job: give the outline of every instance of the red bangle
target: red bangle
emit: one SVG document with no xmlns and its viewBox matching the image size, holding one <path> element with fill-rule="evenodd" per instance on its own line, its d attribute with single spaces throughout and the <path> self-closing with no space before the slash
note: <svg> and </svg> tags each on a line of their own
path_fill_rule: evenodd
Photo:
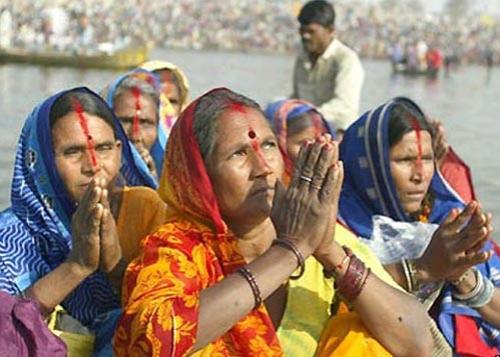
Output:
<svg viewBox="0 0 500 357">
<path fill-rule="evenodd" d="M 349 265 L 345 274 L 341 280 L 335 282 L 335 288 L 344 299 L 348 301 L 354 301 L 360 293 L 366 281 L 367 276 L 366 271 L 367 270 L 363 262 L 353 255 L 350 260 Z"/>
</svg>

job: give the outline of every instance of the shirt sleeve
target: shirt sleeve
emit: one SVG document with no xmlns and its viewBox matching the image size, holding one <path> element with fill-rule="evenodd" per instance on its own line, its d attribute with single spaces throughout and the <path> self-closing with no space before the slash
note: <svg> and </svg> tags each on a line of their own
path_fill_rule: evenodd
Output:
<svg viewBox="0 0 500 357">
<path fill-rule="evenodd" d="M 359 104 L 364 76 L 364 70 L 358 57 L 354 53 L 351 55 L 346 55 L 340 63 L 340 67 L 335 79 L 334 88 L 331 99 L 324 103 L 318 108 L 325 117 L 332 123 L 335 128 L 345 130 L 357 119 L 359 108 Z"/>
</svg>

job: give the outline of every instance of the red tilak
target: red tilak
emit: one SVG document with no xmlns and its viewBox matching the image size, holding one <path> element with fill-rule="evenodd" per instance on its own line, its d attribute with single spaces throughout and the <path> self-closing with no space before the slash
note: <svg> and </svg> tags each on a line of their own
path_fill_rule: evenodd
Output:
<svg viewBox="0 0 500 357">
<path fill-rule="evenodd" d="M 422 153 L 421 132 L 421 128 L 416 118 L 412 118 L 411 121 L 412 128 L 414 129 L 416 133 L 417 145 L 418 154 L 416 163 L 419 170 L 422 168 Z"/>
<path fill-rule="evenodd" d="M 246 109 L 244 105 L 240 103 L 234 102 L 232 102 L 229 106 L 230 109 L 234 111 L 242 113 L 246 113 Z"/>
<path fill-rule="evenodd" d="M 135 112 L 133 120 L 132 135 L 134 139 L 138 138 L 140 133 L 139 122 L 139 115 L 141 111 L 141 103 L 140 99 L 141 93 L 140 89 L 137 87 L 133 87 L 132 89 L 132 93 L 135 99 Z"/>
<path fill-rule="evenodd" d="M 251 145 L 254 152 L 259 160 L 261 164 L 267 168 L 269 168 L 269 166 L 265 159 L 261 149 L 260 146 L 260 142 L 255 132 L 252 128 L 249 128 L 248 135 L 251 140 Z"/>
<path fill-rule="evenodd" d="M 79 120 L 80 125 L 85 136 L 86 137 L 87 147 L 91 160 L 92 165 L 95 169 L 98 166 L 96 153 L 95 149 L 95 145 L 92 137 L 90 134 L 86 117 L 85 117 L 83 108 L 80 102 L 76 98 L 72 98 L 72 102 L 73 110 L 77 113 Z"/>
</svg>

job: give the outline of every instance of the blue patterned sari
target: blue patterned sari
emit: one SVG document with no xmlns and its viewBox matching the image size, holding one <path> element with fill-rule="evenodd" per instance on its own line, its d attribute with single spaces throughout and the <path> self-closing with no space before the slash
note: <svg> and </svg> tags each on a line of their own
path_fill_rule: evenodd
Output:
<svg viewBox="0 0 500 357">
<path fill-rule="evenodd" d="M 344 162 L 345 176 L 339 206 L 341 219 L 358 235 L 367 239 L 372 239 L 373 226 L 372 219 L 374 215 L 386 216 L 396 221 L 406 222 L 410 221 L 400 204 L 395 185 L 391 174 L 389 156 L 389 134 L 388 129 L 390 113 L 395 104 L 402 104 L 414 110 L 423 114 L 420 108 L 408 98 L 398 97 L 364 114 L 346 131 L 340 147 L 340 159 Z M 438 322 L 440 328 L 451 346 L 455 348 L 455 322 L 454 315 L 465 315 L 474 319 L 482 339 L 486 345 L 500 347 L 499 331 L 481 318 L 477 311 L 459 304 L 452 300 L 451 288 L 445 285 L 441 295 L 442 301 L 439 309 Z M 429 188 L 434 198 L 433 206 L 429 218 L 430 223 L 441 224 L 452 208 L 463 208 L 464 204 L 459 197 L 444 180 L 438 170 L 436 170 Z M 487 277 L 498 287 L 500 283 L 500 258 L 495 254 L 488 262 L 476 266 L 483 275 Z M 493 250 L 493 242 L 488 242 L 485 249 Z"/>
<path fill-rule="evenodd" d="M 71 91 L 88 93 L 101 100 L 99 96 L 88 89 L 82 87 L 58 93 L 46 100 L 35 108 L 24 124 L 17 147 L 11 193 L 11 206 L 0 214 L 0 289 L 14 295 L 19 295 L 35 282 L 58 266 L 67 259 L 72 247 L 70 220 L 75 210 L 75 205 L 68 196 L 55 166 L 49 117 L 52 106 L 59 97 Z M 93 323 L 98 316 L 120 307 L 119 297 L 115 295 L 109 282 L 102 273 L 97 272 L 88 277 L 61 303 L 71 315 L 89 328 L 93 329 Z M 134 186 L 138 185 L 156 187 L 147 168 L 136 151 L 129 145 L 125 134 L 118 120 L 114 118 L 117 138 L 122 141 L 122 165 L 120 170 L 123 184 Z"/>
</svg>

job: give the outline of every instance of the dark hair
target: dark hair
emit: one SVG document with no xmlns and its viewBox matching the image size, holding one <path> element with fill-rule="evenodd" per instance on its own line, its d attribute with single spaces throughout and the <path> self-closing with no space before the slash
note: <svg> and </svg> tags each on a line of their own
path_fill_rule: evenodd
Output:
<svg viewBox="0 0 500 357">
<path fill-rule="evenodd" d="M 257 110 L 264 116 L 260 105 L 251 99 L 227 89 L 221 89 L 205 95 L 198 101 L 194 113 L 193 131 L 199 146 L 202 157 L 206 161 L 212 154 L 215 146 L 217 127 L 217 120 L 224 111 L 228 109 L 232 105 L 237 104 Z"/>
<path fill-rule="evenodd" d="M 319 115 L 312 110 L 307 112 L 300 115 L 294 117 L 289 120 L 287 124 L 287 136 L 292 136 L 301 132 L 315 125 L 312 115 Z"/>
<path fill-rule="evenodd" d="M 429 132 L 432 138 L 434 137 L 434 130 L 431 124 L 430 124 L 422 113 L 407 105 L 400 103 L 394 105 L 389 115 L 389 122 L 388 126 L 389 134 L 389 147 L 392 147 L 400 141 L 404 135 L 414 130 L 414 127 L 412 121 L 416 120 L 421 130 L 424 130 Z"/>
<path fill-rule="evenodd" d="M 333 5 L 328 2 L 324 0 L 314 0 L 310 1 L 303 6 L 298 16 L 298 20 L 301 25 L 308 25 L 312 23 L 316 23 L 321 25 L 325 27 L 334 27 L 335 21 L 335 11 Z"/>
<path fill-rule="evenodd" d="M 153 101 L 156 111 L 158 120 L 159 118 L 160 94 L 154 86 L 148 82 L 131 74 L 124 79 L 120 83 L 113 94 L 113 103 L 115 103 L 116 99 L 120 96 L 124 94 L 125 92 L 133 90 L 135 88 L 139 89 L 141 95 L 149 97 Z"/>
<path fill-rule="evenodd" d="M 92 94 L 78 91 L 71 91 L 59 97 L 52 106 L 50 113 L 50 128 L 52 129 L 57 120 L 71 112 L 75 111 L 73 101 L 76 100 L 80 103 L 85 113 L 91 114 L 101 118 L 112 128 L 116 139 L 116 130 L 114 117 L 112 112 L 102 99 L 99 98 Z"/>
</svg>

